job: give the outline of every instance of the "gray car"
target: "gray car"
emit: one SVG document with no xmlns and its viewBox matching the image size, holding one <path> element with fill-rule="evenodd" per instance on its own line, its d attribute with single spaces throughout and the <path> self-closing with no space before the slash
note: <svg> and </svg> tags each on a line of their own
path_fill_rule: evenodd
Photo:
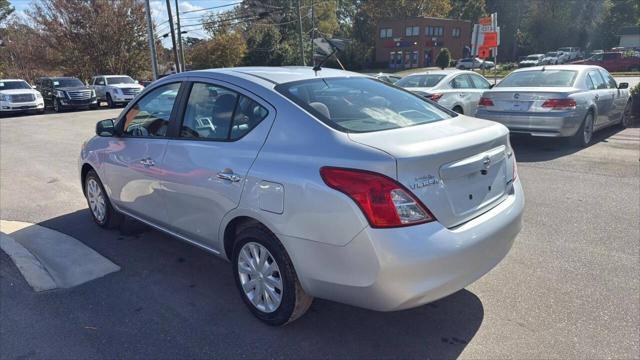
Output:
<svg viewBox="0 0 640 360">
<path fill-rule="evenodd" d="M 83 145 L 79 162 L 82 185 L 94 222 L 103 227 L 114 227 L 126 215 L 230 261 L 242 300 L 257 317 L 270 325 L 282 325 L 304 314 L 314 296 L 383 312 L 419 306 L 456 292 L 484 275 L 506 255 L 520 229 L 524 198 L 506 126 L 457 114 L 411 93 L 359 74 L 334 69 L 288 68 L 235 68 L 189 72 L 169 76 L 151 84 L 113 120 L 103 120 L 96 125 L 97 135 Z"/>
<path fill-rule="evenodd" d="M 480 118 L 493 120 L 505 124 L 513 133 L 526 133 L 534 136 L 555 137 L 570 137 L 576 145 L 587 146 L 592 140 L 593 132 L 608 126 L 618 124 L 625 126 L 629 125 L 631 108 L 630 96 L 627 83 L 618 84 L 606 70 L 598 66 L 580 65 L 560 65 L 528 68 L 514 71 L 493 88 L 485 92 L 480 100 L 476 116 Z"/>
</svg>

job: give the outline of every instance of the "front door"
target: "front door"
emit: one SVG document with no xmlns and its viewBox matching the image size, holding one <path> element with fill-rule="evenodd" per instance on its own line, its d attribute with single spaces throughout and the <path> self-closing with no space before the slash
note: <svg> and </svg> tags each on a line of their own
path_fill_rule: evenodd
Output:
<svg viewBox="0 0 640 360">
<path fill-rule="evenodd" d="M 166 170 L 163 186 L 166 190 L 165 199 L 171 230 L 213 249 L 221 249 L 217 233 L 223 217 L 231 210 L 238 206 L 247 174 L 265 140 L 275 116 L 275 110 L 254 95 L 234 86 L 193 78 L 190 92 L 184 108 L 181 125 L 176 130 L 175 139 L 169 140 L 163 164 Z"/>
<path fill-rule="evenodd" d="M 591 70 L 588 74 L 589 79 L 592 81 L 594 89 L 590 90 L 597 105 L 597 117 L 595 120 L 595 126 L 598 127 L 603 125 L 609 122 L 614 100 L 612 92 L 608 88 L 607 84 L 598 70 Z"/>
<path fill-rule="evenodd" d="M 163 159 L 167 143 L 167 132 L 181 83 L 177 82 L 158 87 L 140 98 L 120 119 L 117 126 L 121 131 L 121 136 L 114 138 L 110 151 L 105 154 L 103 175 L 107 180 L 103 182 L 109 185 L 109 195 L 114 204 L 120 209 L 133 215 L 160 225 L 166 224 L 167 220 L 166 210 L 163 201 L 163 189 L 161 183 L 164 173 Z"/>
</svg>

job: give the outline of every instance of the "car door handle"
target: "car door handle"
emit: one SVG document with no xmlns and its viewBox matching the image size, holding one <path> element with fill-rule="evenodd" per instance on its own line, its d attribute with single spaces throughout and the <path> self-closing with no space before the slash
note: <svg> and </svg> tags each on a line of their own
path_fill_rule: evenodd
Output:
<svg viewBox="0 0 640 360">
<path fill-rule="evenodd" d="M 234 173 L 233 172 L 233 171 L 229 169 L 226 169 L 222 171 L 217 173 L 217 177 L 224 180 L 228 180 L 232 182 L 238 182 L 242 180 L 242 177 Z"/>
<path fill-rule="evenodd" d="M 146 159 L 141 159 L 140 162 L 143 166 L 148 167 L 154 166 L 155 164 L 155 162 L 150 158 L 144 158 Z"/>
</svg>

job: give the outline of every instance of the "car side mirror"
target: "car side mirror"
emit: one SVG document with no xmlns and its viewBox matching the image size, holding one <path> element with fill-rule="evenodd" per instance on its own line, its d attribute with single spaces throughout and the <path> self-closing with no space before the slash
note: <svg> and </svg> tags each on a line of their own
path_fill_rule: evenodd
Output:
<svg viewBox="0 0 640 360">
<path fill-rule="evenodd" d="M 139 84 L 139 81 L 138 80 L 134 80 L 135 84 Z"/>
<path fill-rule="evenodd" d="M 492 89 L 495 85 L 496 84 L 490 84 L 489 89 Z"/>
<path fill-rule="evenodd" d="M 96 123 L 96 135 L 103 137 L 110 137 L 116 135 L 116 131 L 115 124 L 113 120 L 114 119 L 105 119 L 107 120 L 102 120 Z"/>
<path fill-rule="evenodd" d="M 618 84 L 618 89 L 627 89 L 629 86 L 630 85 L 626 82 L 622 82 Z"/>
</svg>

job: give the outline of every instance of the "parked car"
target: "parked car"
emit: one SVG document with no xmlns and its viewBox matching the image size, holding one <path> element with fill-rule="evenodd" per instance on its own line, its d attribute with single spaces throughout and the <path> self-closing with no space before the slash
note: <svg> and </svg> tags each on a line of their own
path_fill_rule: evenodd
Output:
<svg viewBox="0 0 640 360">
<path fill-rule="evenodd" d="M 92 78 L 91 84 L 96 93 L 99 102 L 106 101 L 109 107 L 113 108 L 119 105 L 128 103 L 130 101 L 145 88 L 141 85 L 137 81 L 126 75 L 99 75 Z"/>
<path fill-rule="evenodd" d="M 379 80 L 392 84 L 396 83 L 398 80 L 402 79 L 402 76 L 397 75 L 393 74 L 383 73 L 378 73 L 374 74 L 367 74 Z"/>
<path fill-rule="evenodd" d="M 545 54 L 531 54 L 533 55 L 529 55 L 523 60 L 518 63 L 518 67 L 522 68 L 523 67 L 528 67 L 542 65 L 542 62 L 545 57 Z"/>
<path fill-rule="evenodd" d="M 462 70 L 441 70 L 409 75 L 398 81 L 395 85 L 401 87 L 439 103 L 441 105 L 458 113 L 471 115 L 475 114 L 476 108 L 479 100 L 484 91 L 493 87 L 483 76 L 472 71 Z"/>
<path fill-rule="evenodd" d="M 94 221 L 101 227 L 115 226 L 125 214 L 231 261 L 239 294 L 252 313 L 270 325 L 282 325 L 302 315 L 316 297 L 381 311 L 408 309 L 452 294 L 485 274 L 506 255 L 520 229 L 524 200 L 507 128 L 498 123 L 472 118 L 446 110 L 412 93 L 360 74 L 331 69 L 247 67 L 178 73 L 155 82 L 128 105 L 116 119 L 98 122 L 95 136 L 83 145 L 79 162 L 82 184 Z"/>
<path fill-rule="evenodd" d="M 24 112 L 37 113 L 44 113 L 44 103 L 43 98 L 40 92 L 34 89 L 25 81 L 21 79 L 0 79 L 0 114 L 8 114 Z"/>
<path fill-rule="evenodd" d="M 596 65 L 602 67 L 608 71 L 612 72 L 623 71 L 640 71 L 640 57 L 634 56 L 625 56 L 625 54 L 621 52 L 606 52 L 593 55 L 588 59 L 573 62 L 573 64 L 592 65 Z"/>
<path fill-rule="evenodd" d="M 469 69 L 467 70 L 476 69 L 490 69 L 495 67 L 495 63 L 490 61 L 484 61 L 479 58 L 462 58 L 464 59 L 459 59 L 455 67 L 462 70 Z"/>
<path fill-rule="evenodd" d="M 552 65 L 563 64 L 568 61 L 568 56 L 564 53 L 560 51 L 553 51 L 551 52 L 547 52 L 540 65 Z"/>
<path fill-rule="evenodd" d="M 478 105 L 477 117 L 502 123 L 515 133 L 526 133 L 534 136 L 553 137 L 570 137 L 576 145 L 585 146 L 591 144 L 593 132 L 614 124 L 628 126 L 630 119 L 630 107 L 628 83 L 618 84 L 606 70 L 597 66 L 575 65 L 563 65 L 528 68 L 514 71 L 493 88 L 484 93 Z"/>
<path fill-rule="evenodd" d="M 562 52 L 567 55 L 567 62 L 572 61 L 574 61 L 583 57 L 583 54 L 581 49 L 577 47 L 563 47 L 558 49 L 558 51 Z"/>
<path fill-rule="evenodd" d="M 37 80 L 37 88 L 43 95 L 45 106 L 51 107 L 57 112 L 61 112 L 68 109 L 81 109 L 85 108 L 97 109 L 98 105 L 95 92 L 92 88 L 86 85 L 80 80 L 74 77 L 42 77 Z"/>
</svg>

